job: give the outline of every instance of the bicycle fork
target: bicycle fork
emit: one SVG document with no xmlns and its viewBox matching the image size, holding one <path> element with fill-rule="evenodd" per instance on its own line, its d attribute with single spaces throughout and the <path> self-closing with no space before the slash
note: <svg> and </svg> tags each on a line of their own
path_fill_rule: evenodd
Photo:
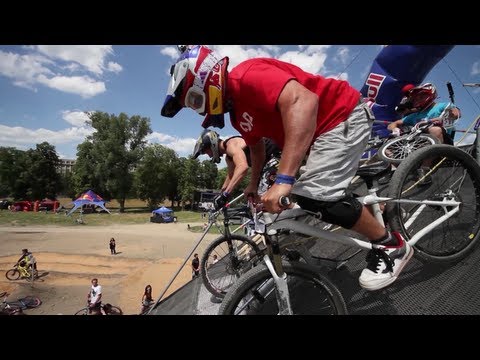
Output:
<svg viewBox="0 0 480 360">
<path fill-rule="evenodd" d="M 264 257 L 265 263 L 272 276 L 274 282 L 276 298 L 279 311 L 279 315 L 293 315 L 287 281 L 287 275 L 283 269 L 281 256 L 279 242 L 278 244 L 277 231 L 274 229 L 269 229 L 265 239 L 268 248 L 268 252 Z M 272 241 L 272 236 L 276 240 Z M 271 259 L 271 258 L 273 258 L 273 263 Z"/>
</svg>

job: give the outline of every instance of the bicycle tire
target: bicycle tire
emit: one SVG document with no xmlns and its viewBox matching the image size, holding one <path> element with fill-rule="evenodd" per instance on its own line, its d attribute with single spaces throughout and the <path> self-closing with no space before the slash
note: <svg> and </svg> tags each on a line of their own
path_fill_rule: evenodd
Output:
<svg viewBox="0 0 480 360">
<path fill-rule="evenodd" d="M 105 314 L 108 315 L 123 315 L 123 311 L 119 307 L 111 305 L 110 306 L 108 311 L 109 312 Z"/>
<path fill-rule="evenodd" d="M 289 283 L 290 300 L 292 305 L 292 309 L 295 315 L 332 314 L 345 316 L 348 312 L 344 298 L 336 286 L 328 279 L 311 266 L 300 263 L 293 263 L 283 262 L 284 271 L 286 272 Z M 233 315 L 239 312 L 250 315 L 271 315 L 278 314 L 277 303 L 271 274 L 264 263 L 253 268 L 239 279 L 225 296 L 219 310 L 218 315 Z M 315 295 L 320 296 L 319 301 L 313 300 Z M 243 308 L 236 309 L 240 303 Z M 244 302 L 245 296 L 251 296 Z M 312 309 L 318 305 L 319 309 Z M 265 296 L 259 295 L 268 292 Z"/>
<path fill-rule="evenodd" d="M 88 315 L 88 311 L 89 309 L 90 308 L 87 307 L 83 308 L 75 313 L 74 315 Z"/>
<path fill-rule="evenodd" d="M 461 202 L 460 211 L 426 234 L 415 244 L 415 253 L 422 259 L 437 262 L 452 262 L 462 259 L 472 251 L 479 241 L 480 233 L 480 167 L 469 154 L 451 145 L 433 145 L 416 151 L 398 167 L 391 179 L 388 196 L 396 199 L 437 200 L 448 198 Z M 407 240 L 444 213 L 444 209 L 438 206 L 401 204 L 387 203 L 387 220 L 392 230 L 399 231 Z M 418 168 L 424 164 L 426 159 L 431 162 L 431 181 L 428 185 L 416 186 L 417 178 L 413 176 Z"/>
<path fill-rule="evenodd" d="M 27 296 L 23 298 L 17 300 L 17 302 L 23 303 L 26 308 L 35 308 L 41 305 L 42 303 L 42 301 L 37 297 L 31 296 Z"/>
<path fill-rule="evenodd" d="M 254 241 L 247 237 L 242 235 L 231 234 L 230 237 L 223 235 L 214 240 L 206 249 L 202 257 L 200 267 L 202 280 L 204 285 L 210 293 L 219 298 L 222 298 L 240 275 L 244 273 L 251 268 L 251 263 L 249 259 L 245 258 L 239 259 L 230 257 L 231 241 L 240 242 L 232 244 L 243 250 L 243 246 L 248 246 L 250 249 L 250 259 L 260 253 L 260 248 Z M 216 264 L 209 266 L 214 254 L 218 256 L 219 260 Z"/>
<path fill-rule="evenodd" d="M 439 140 L 437 138 L 427 134 L 422 133 L 412 139 L 413 140 L 407 141 L 406 138 L 411 135 L 409 134 L 398 137 L 389 140 L 380 147 L 377 153 L 377 155 L 381 160 L 397 165 L 406 159 L 411 154 L 416 150 L 421 148 L 439 143 Z"/>
<path fill-rule="evenodd" d="M 16 269 L 11 269 L 7 271 L 5 275 L 8 280 L 18 280 L 20 277 L 20 272 Z"/>
</svg>

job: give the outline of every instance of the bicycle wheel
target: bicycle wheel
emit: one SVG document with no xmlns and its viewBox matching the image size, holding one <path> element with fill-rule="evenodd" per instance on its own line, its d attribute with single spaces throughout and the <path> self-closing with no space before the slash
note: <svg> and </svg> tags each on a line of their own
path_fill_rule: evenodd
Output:
<svg viewBox="0 0 480 360">
<path fill-rule="evenodd" d="M 74 315 L 87 315 L 88 313 L 88 307 L 84 307 L 86 308 L 83 308 L 75 313 Z"/>
<path fill-rule="evenodd" d="M 435 137 L 422 133 L 410 140 L 407 140 L 407 138 L 410 134 L 394 138 L 388 141 L 380 147 L 377 154 L 380 159 L 387 162 L 397 165 L 407 158 L 412 152 L 423 147 L 431 145 L 438 144 L 439 140 Z"/>
<path fill-rule="evenodd" d="M 18 280 L 20 277 L 20 272 L 16 269 L 11 269 L 6 272 L 6 278 L 9 280 Z"/>
<path fill-rule="evenodd" d="M 459 212 L 454 215 L 423 236 L 414 246 L 418 255 L 428 260 L 439 262 L 455 261 L 463 258 L 470 252 L 478 242 L 480 226 L 480 168 L 473 158 L 465 152 L 450 145 L 434 145 L 416 151 L 398 167 L 391 180 L 389 190 L 389 197 L 397 199 L 424 200 L 433 200 L 438 201 L 453 200 L 461 202 Z M 409 239 L 444 214 L 448 208 L 437 206 L 420 204 L 403 204 L 387 203 L 387 219 L 392 229 L 400 232 Z M 430 168 L 430 180 L 427 185 L 421 184 L 417 176 L 417 170 L 427 164 Z"/>
<path fill-rule="evenodd" d="M 27 308 L 35 308 L 41 305 L 42 304 L 41 300 L 37 297 L 31 296 L 27 296 L 23 298 L 22 298 L 17 301 L 18 302 L 22 303 Z"/>
<path fill-rule="evenodd" d="M 257 244 L 252 240 L 245 236 L 232 234 L 228 237 L 224 235 L 214 240 L 205 251 L 201 260 L 201 274 L 203 283 L 209 292 L 218 297 L 222 298 L 235 281 L 244 273 L 252 267 L 251 259 L 256 257 L 260 250 Z M 218 262 L 212 265 L 213 255 L 217 255 Z"/>
<path fill-rule="evenodd" d="M 123 312 L 119 307 L 111 305 L 106 313 L 108 315 L 123 315 Z"/>
<path fill-rule="evenodd" d="M 299 263 L 291 264 L 284 261 L 283 266 L 286 273 L 292 309 L 295 315 L 342 315 L 347 314 L 346 304 L 340 292 L 333 283 L 310 266 Z M 262 264 L 253 268 L 238 280 L 232 288 L 225 296 L 219 310 L 219 315 L 271 315 L 278 314 L 278 309 L 273 278 L 266 266 Z"/>
</svg>

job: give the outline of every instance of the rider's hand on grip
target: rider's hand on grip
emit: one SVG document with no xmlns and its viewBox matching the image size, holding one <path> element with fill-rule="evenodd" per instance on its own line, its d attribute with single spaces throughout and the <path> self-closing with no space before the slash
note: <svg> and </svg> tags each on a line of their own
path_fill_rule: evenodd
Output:
<svg viewBox="0 0 480 360">
<path fill-rule="evenodd" d="M 214 200 L 214 206 L 217 211 L 222 208 L 227 204 L 229 195 L 227 192 L 223 192 L 223 193 L 217 196 Z"/>
<path fill-rule="evenodd" d="M 292 203 L 289 197 L 287 196 L 281 196 L 279 199 L 279 205 L 283 207 L 289 207 Z"/>
</svg>

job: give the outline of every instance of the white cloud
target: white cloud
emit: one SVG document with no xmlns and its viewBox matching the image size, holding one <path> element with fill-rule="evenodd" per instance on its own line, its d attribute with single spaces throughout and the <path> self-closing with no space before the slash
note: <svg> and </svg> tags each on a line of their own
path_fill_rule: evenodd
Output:
<svg viewBox="0 0 480 360">
<path fill-rule="evenodd" d="M 57 59 L 69 62 L 74 62 L 78 63 L 96 75 L 101 75 L 105 69 L 105 65 L 106 57 L 114 53 L 111 45 L 37 45 L 36 49 L 40 52 L 48 56 L 53 59 Z"/>
<path fill-rule="evenodd" d="M 480 74 L 480 61 L 476 61 L 478 62 L 473 63 L 471 73 L 472 77 L 473 76 Z"/>
<path fill-rule="evenodd" d="M 231 69 L 240 63 L 244 61 L 252 58 L 263 57 L 274 57 L 267 50 L 260 47 L 257 48 L 239 45 L 215 45 L 210 47 L 220 54 L 220 55 L 229 57 L 229 69 Z"/>
<path fill-rule="evenodd" d="M 42 56 L 36 55 L 21 55 L 8 52 L 4 52 L 0 50 L 0 74 L 13 79 L 15 84 L 15 85 L 29 88 L 33 88 L 33 86 L 36 82 L 36 77 L 40 74 L 44 74 L 49 75 L 54 74 L 48 68 L 43 65 L 47 64 L 51 61 Z"/>
<path fill-rule="evenodd" d="M 112 71 L 110 72 L 118 73 L 122 71 L 123 69 L 123 67 L 119 64 L 115 62 L 110 61 L 107 65 L 107 70 Z"/>
<path fill-rule="evenodd" d="M 55 146 L 63 144 L 83 142 L 86 136 L 91 134 L 94 130 L 92 128 L 80 127 L 74 127 L 58 131 L 54 131 L 42 128 L 36 129 L 34 130 L 22 127 L 11 127 L 3 125 L 0 125 L 0 142 L 3 146 L 21 148 L 27 148 L 25 147 L 33 148 L 37 144 L 46 141 Z"/>
<path fill-rule="evenodd" d="M 326 53 L 320 52 L 312 52 L 304 51 L 306 52 L 293 51 L 289 51 L 284 53 L 279 56 L 279 60 L 291 63 L 301 68 L 306 71 L 314 74 L 318 74 L 323 70 L 325 61 L 327 57 Z"/>
<path fill-rule="evenodd" d="M 147 136 L 147 140 L 151 143 L 157 143 L 172 149 L 180 155 L 178 156 L 187 156 L 191 154 L 196 143 L 196 139 L 188 138 L 180 138 L 156 132 L 154 132 Z"/>
<path fill-rule="evenodd" d="M 77 94 L 85 98 L 91 97 L 106 91 L 105 82 L 93 79 L 88 76 L 69 76 L 55 72 L 51 69 L 67 72 L 79 71 L 85 69 L 98 75 L 102 73 L 104 69 L 117 73 L 123 70 L 122 65 L 111 61 L 105 66 L 105 57 L 113 52 L 110 45 L 106 46 L 52 46 L 41 45 L 37 46 L 23 46 L 24 50 L 37 50 L 41 52 L 22 55 L 10 52 L 0 51 L 0 74 L 12 79 L 14 85 L 37 91 L 36 85 L 40 84 L 58 90 L 69 93 Z M 51 59 L 58 59 L 71 62 L 64 64 L 60 64 Z M 50 56 L 50 59 L 45 56 Z"/>
<path fill-rule="evenodd" d="M 281 48 L 279 46 L 265 45 L 256 47 L 244 45 L 207 45 L 212 49 L 216 51 L 223 56 L 228 56 L 230 61 L 229 69 L 231 69 L 240 63 L 251 58 L 264 57 L 277 58 L 283 61 L 292 63 L 312 73 L 317 73 L 322 70 L 327 56 L 326 52 L 332 45 L 321 45 L 299 46 L 299 51 L 289 51 L 284 53 L 280 53 Z M 166 47 L 161 49 L 161 53 L 176 59 L 178 56 L 178 50 L 173 47 Z"/>
<path fill-rule="evenodd" d="M 162 54 L 168 56 L 174 60 L 176 60 L 179 56 L 179 52 L 177 48 L 175 47 L 169 46 L 161 49 L 160 52 Z"/>
<path fill-rule="evenodd" d="M 84 112 L 82 111 L 72 111 L 64 110 L 66 111 L 62 111 L 62 118 L 67 122 L 77 127 L 81 127 L 87 125 L 86 122 L 90 120 L 89 116 Z"/>
<path fill-rule="evenodd" d="M 104 82 L 95 81 L 95 80 L 87 76 L 75 76 L 71 77 L 61 76 L 56 76 L 49 78 L 43 75 L 39 75 L 37 79 L 38 82 L 52 88 L 66 92 L 80 95 L 84 98 L 88 98 L 104 92 L 106 91 Z"/>
<path fill-rule="evenodd" d="M 346 65 L 349 57 L 349 52 L 350 54 L 349 48 L 345 47 L 341 47 L 337 50 L 336 59 L 339 61 L 344 65 Z"/>
<path fill-rule="evenodd" d="M 340 74 L 331 74 L 325 77 L 328 78 L 333 78 L 335 79 L 348 81 L 348 73 L 344 72 Z"/>
</svg>

